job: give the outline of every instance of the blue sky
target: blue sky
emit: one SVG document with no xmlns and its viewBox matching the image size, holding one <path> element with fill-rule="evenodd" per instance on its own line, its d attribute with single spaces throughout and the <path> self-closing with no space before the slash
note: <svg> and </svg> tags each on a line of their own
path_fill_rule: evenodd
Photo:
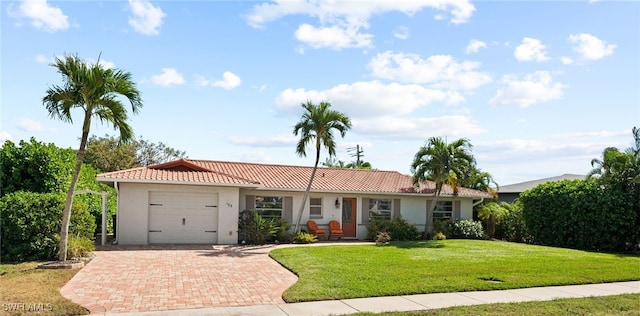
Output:
<svg viewBox="0 0 640 316">
<path fill-rule="evenodd" d="M 144 109 L 130 120 L 137 136 L 186 151 L 190 158 L 302 165 L 312 165 L 312 155 L 303 159 L 296 155 L 293 127 L 301 116 L 300 102 L 329 100 L 334 108 L 350 116 L 354 126 L 344 139 L 338 139 L 337 159 L 353 161 L 346 149 L 358 144 L 364 148 L 364 159 L 376 168 L 409 174 L 414 153 L 432 136 L 470 139 L 480 168 L 492 174 L 501 185 L 570 173 L 585 174 L 591 169 L 590 162 L 609 146 L 624 148 L 631 146 L 631 127 L 640 125 L 640 2 L 606 1 L 468 1 L 462 0 L 364 1 L 57 1 L 1 1 L 1 113 L 0 140 L 18 141 L 32 137 L 64 147 L 78 147 L 81 126 L 50 120 L 41 100 L 50 84 L 61 84 L 61 78 L 50 64 L 52 57 L 72 53 L 94 63 L 99 57 L 103 65 L 131 72 L 143 97 Z M 92 135 L 115 134 L 111 126 L 93 124 Z"/>
</svg>

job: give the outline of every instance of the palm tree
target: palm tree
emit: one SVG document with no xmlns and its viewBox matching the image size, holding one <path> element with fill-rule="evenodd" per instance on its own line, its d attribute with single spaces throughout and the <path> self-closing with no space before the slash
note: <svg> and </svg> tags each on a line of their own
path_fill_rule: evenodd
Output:
<svg viewBox="0 0 640 316">
<path fill-rule="evenodd" d="M 500 223 L 505 215 L 508 214 L 510 206 L 508 203 L 504 202 L 496 203 L 498 202 L 491 202 L 481 206 L 478 211 L 478 218 L 482 219 L 487 221 L 487 233 L 492 239 L 495 235 L 496 225 Z"/>
<path fill-rule="evenodd" d="M 343 138 L 351 127 L 351 121 L 349 117 L 342 113 L 330 109 L 331 103 L 323 101 L 318 106 L 308 101 L 300 105 L 305 111 L 302 115 L 300 121 L 295 125 L 293 133 L 296 136 L 300 135 L 300 139 L 297 144 L 296 153 L 301 157 L 306 157 L 306 148 L 311 142 L 314 146 L 316 151 L 315 164 L 301 203 L 296 222 L 295 231 L 298 231 L 303 212 L 317 169 L 320 157 L 321 148 L 324 147 L 328 150 L 330 158 L 335 155 L 336 144 L 334 139 L 333 130 L 338 131 Z"/>
<path fill-rule="evenodd" d="M 466 172 L 475 162 L 474 156 L 470 153 L 472 146 L 468 139 L 459 139 L 449 144 L 440 137 L 432 137 L 425 146 L 420 147 L 414 158 L 411 168 L 413 176 L 414 185 L 419 185 L 419 183 L 427 180 L 435 182 L 435 198 L 433 204 L 433 209 L 435 209 L 444 184 L 448 184 L 452 187 L 454 195 L 457 195 L 459 184 L 459 178 L 464 177 Z M 426 217 L 424 233 L 426 237 L 428 224 L 428 214 Z"/>
<path fill-rule="evenodd" d="M 62 76 L 63 85 L 54 85 L 48 89 L 46 95 L 43 99 L 43 104 L 49 113 L 49 117 L 73 124 L 72 109 L 81 109 L 84 114 L 82 118 L 82 133 L 75 168 L 70 186 L 68 191 L 63 214 L 60 237 L 59 261 L 66 261 L 68 232 L 71 209 L 76 185 L 81 167 L 93 116 L 104 122 L 111 123 L 120 134 L 120 143 L 125 143 L 133 139 L 133 131 L 127 121 L 128 117 L 126 107 L 117 97 L 123 95 L 131 104 L 133 113 L 137 114 L 142 106 L 140 94 L 131 78 L 131 74 L 118 69 L 106 69 L 97 62 L 93 65 L 89 64 L 75 55 L 67 55 L 62 59 L 55 57 L 52 64 Z"/>
</svg>

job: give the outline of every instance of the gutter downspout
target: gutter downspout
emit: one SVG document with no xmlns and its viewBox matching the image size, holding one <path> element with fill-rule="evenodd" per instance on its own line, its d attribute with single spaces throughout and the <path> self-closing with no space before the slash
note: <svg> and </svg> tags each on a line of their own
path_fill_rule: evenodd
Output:
<svg viewBox="0 0 640 316">
<path fill-rule="evenodd" d="M 485 198 L 483 196 L 478 202 L 474 203 L 473 203 L 472 207 L 476 207 L 476 206 L 481 204 L 483 203 Z"/>
</svg>

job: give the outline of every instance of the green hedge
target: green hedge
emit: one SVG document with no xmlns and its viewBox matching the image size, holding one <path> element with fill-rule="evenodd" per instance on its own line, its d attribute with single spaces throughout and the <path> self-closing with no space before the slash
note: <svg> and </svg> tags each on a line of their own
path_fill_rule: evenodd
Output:
<svg viewBox="0 0 640 316">
<path fill-rule="evenodd" d="M 378 234 L 382 232 L 385 232 L 389 234 L 392 240 L 397 241 L 416 240 L 420 239 L 421 234 L 414 225 L 408 222 L 400 216 L 393 219 L 378 219 L 372 218 L 367 228 L 368 231 L 367 236 L 367 240 L 375 240 Z"/>
<path fill-rule="evenodd" d="M 535 243 L 554 246 L 588 250 L 617 252 L 637 250 L 640 241 L 636 223 L 638 214 L 634 207 L 634 201 L 628 194 L 621 190 L 607 189 L 599 185 L 593 180 L 564 180 L 566 181 L 545 183 L 522 193 L 519 198 L 523 205 L 523 215 L 528 231 L 533 237 Z"/>
<path fill-rule="evenodd" d="M 0 200 L 2 261 L 8 262 L 56 259 L 57 255 L 62 216 L 66 195 L 62 193 L 38 193 L 19 191 L 4 196 Z M 70 254 L 85 253 L 88 247 L 93 247 L 91 242 L 95 229 L 95 223 L 94 218 L 83 203 L 79 201 L 74 202 L 70 221 L 69 238 L 74 240 L 69 246 Z M 79 247 L 84 249 L 75 249 Z"/>
</svg>

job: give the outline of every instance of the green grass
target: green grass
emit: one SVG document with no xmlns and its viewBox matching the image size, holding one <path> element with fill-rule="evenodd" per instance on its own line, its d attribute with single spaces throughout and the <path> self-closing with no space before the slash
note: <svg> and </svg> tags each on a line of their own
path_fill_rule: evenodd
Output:
<svg viewBox="0 0 640 316">
<path fill-rule="evenodd" d="M 65 270 L 37 269 L 39 262 L 29 262 L 17 264 L 0 264 L 0 315 L 83 315 L 88 314 L 87 310 L 65 298 L 60 294 L 59 289 L 67 283 L 79 270 Z"/>
<path fill-rule="evenodd" d="M 437 316 L 476 315 L 480 316 L 487 315 L 500 315 L 511 316 L 530 315 L 534 316 L 541 315 L 552 315 L 556 316 L 569 315 L 640 315 L 640 294 L 626 294 L 611 296 L 582 298 L 560 299 L 549 301 L 517 303 L 479 305 L 454 307 L 442 309 L 407 312 L 375 313 L 364 313 L 348 314 L 351 316 L 370 316 L 375 315 L 398 316 Z"/>
<path fill-rule="evenodd" d="M 521 288 L 542 286 L 598 283 L 620 281 L 640 280 L 640 256 L 599 253 L 505 242 L 469 240 L 447 240 L 440 241 L 402 242 L 382 247 L 367 245 L 280 248 L 271 252 L 270 256 L 298 275 L 299 281 L 283 293 L 283 300 L 291 302 L 430 293 Z"/>
</svg>

